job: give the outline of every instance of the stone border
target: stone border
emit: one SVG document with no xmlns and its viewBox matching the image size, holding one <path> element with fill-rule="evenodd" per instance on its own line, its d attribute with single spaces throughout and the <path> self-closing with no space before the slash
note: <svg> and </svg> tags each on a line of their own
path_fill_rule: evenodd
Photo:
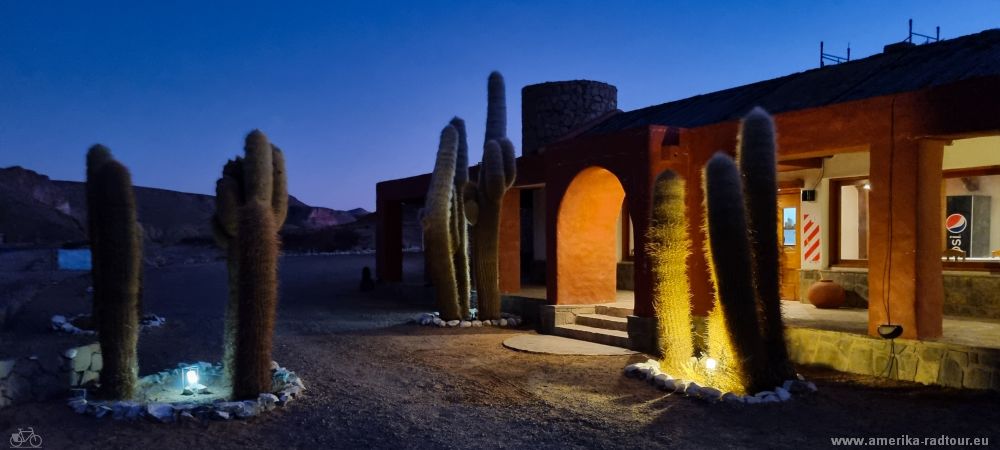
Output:
<svg viewBox="0 0 1000 450">
<path fill-rule="evenodd" d="M 69 349 L 59 355 L 32 356 L 0 360 L 0 409 L 12 405 L 34 401 L 43 401 L 65 393 L 69 389 L 97 381 L 102 364 L 100 348 L 98 343 L 91 344 Z"/>
<path fill-rule="evenodd" d="M 96 335 L 96 330 L 86 330 L 75 326 L 72 322 L 77 319 L 91 316 L 87 313 L 82 313 L 68 318 L 62 315 L 53 315 L 50 324 L 52 330 L 75 335 Z M 145 314 L 140 320 L 140 330 L 159 327 L 163 326 L 167 322 L 164 317 L 153 314 Z"/>
<path fill-rule="evenodd" d="M 273 392 L 261 393 L 256 400 L 232 401 L 217 400 L 211 403 L 183 402 L 153 402 L 147 403 L 132 401 L 87 401 L 85 389 L 75 389 L 67 403 L 75 412 L 100 418 L 109 415 L 116 420 L 134 420 L 145 418 L 157 423 L 171 423 L 177 421 L 248 419 L 283 406 L 300 397 L 305 388 L 304 383 L 296 374 L 272 361 L 272 382 Z M 176 369 L 161 372 L 143 377 L 139 381 L 140 385 L 163 384 L 166 379 L 172 376 L 180 377 L 184 368 L 197 365 L 203 372 L 216 376 L 222 376 L 223 365 L 204 362 L 194 364 L 180 363 Z"/>
<path fill-rule="evenodd" d="M 492 326 L 513 328 L 524 323 L 522 318 L 513 314 L 502 312 L 500 320 L 457 320 L 445 321 L 441 319 L 439 313 L 422 313 L 413 318 L 410 322 L 423 326 L 452 327 L 464 328 L 475 327 L 488 327 Z"/>
<path fill-rule="evenodd" d="M 792 394 L 800 395 L 811 392 L 815 392 L 817 389 L 814 383 L 806 381 L 800 376 L 798 380 L 786 380 L 781 387 L 775 387 L 773 391 L 764 391 L 751 395 L 741 395 L 730 392 L 722 392 L 718 389 L 706 386 L 701 386 L 693 381 L 674 378 L 668 374 L 662 372 L 658 361 L 650 359 L 643 363 L 630 364 L 624 368 L 624 374 L 629 377 L 642 379 L 654 385 L 661 390 L 683 394 L 688 397 L 697 398 L 711 402 L 723 402 L 733 404 L 755 404 L 784 402 L 792 399 Z"/>
</svg>

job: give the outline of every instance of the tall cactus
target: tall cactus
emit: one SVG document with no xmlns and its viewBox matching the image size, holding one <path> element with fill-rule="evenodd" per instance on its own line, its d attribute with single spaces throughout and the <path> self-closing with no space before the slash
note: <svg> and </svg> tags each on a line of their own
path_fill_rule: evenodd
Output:
<svg viewBox="0 0 1000 450">
<path fill-rule="evenodd" d="M 448 125 L 442 130 L 435 164 L 421 219 L 426 260 L 431 263 L 427 268 L 436 293 L 437 306 L 443 320 L 454 320 L 462 318 L 459 302 L 459 292 L 456 280 L 455 227 L 457 222 L 452 220 L 453 206 L 453 198 L 455 194 L 455 171 L 459 134 L 453 125 Z"/>
<path fill-rule="evenodd" d="M 95 145 L 88 154 L 88 177 L 86 186 L 90 231 L 93 240 L 92 244 L 95 312 L 96 325 L 104 363 L 100 374 L 102 394 L 113 399 L 127 399 L 133 396 L 137 382 L 138 362 L 136 351 L 139 327 L 138 303 L 141 277 L 142 243 L 130 173 L 123 165 L 113 159 L 105 147 Z"/>
<path fill-rule="evenodd" d="M 504 194 L 513 186 L 516 176 L 516 163 L 514 146 L 506 137 L 506 110 L 504 80 L 498 71 L 489 75 L 487 119 L 483 157 L 476 184 L 471 182 L 464 192 L 466 215 L 473 227 L 473 264 L 477 296 L 478 318 L 485 320 L 500 319 L 501 302 L 499 288 L 499 237 L 500 215 Z"/>
<path fill-rule="evenodd" d="M 229 291 L 226 317 L 224 365 L 233 384 L 233 395 L 238 398 L 251 398 L 270 389 L 270 363 L 271 341 L 277 297 L 277 257 L 279 244 L 277 234 L 286 219 L 288 205 L 287 182 L 283 154 L 260 130 L 255 130 L 246 137 L 245 157 L 228 161 L 216 186 L 216 212 L 213 218 L 213 229 L 217 242 L 227 251 Z"/>
<path fill-rule="evenodd" d="M 777 206 L 776 153 L 774 126 L 772 119 L 762 108 L 756 107 L 742 120 L 737 156 L 744 183 L 744 195 L 754 260 L 754 270 L 761 332 L 772 377 L 779 381 L 793 378 L 795 373 L 790 363 L 784 336 L 784 329 L 781 316 L 780 292 L 779 247 L 778 236 L 775 230 L 775 219 L 778 215 Z"/>
<path fill-rule="evenodd" d="M 95 144 L 88 151 L 86 157 L 86 179 L 85 192 L 88 209 L 87 213 L 89 242 L 92 254 L 96 254 L 99 247 L 96 222 L 99 215 L 96 210 L 97 205 L 94 192 L 95 186 L 90 182 L 96 173 L 98 168 L 107 162 L 113 160 L 109 149 L 101 144 Z M 91 270 L 92 274 L 92 286 L 95 292 L 99 290 L 98 284 L 101 280 L 96 264 L 92 264 Z M 98 297 L 93 297 L 91 320 L 96 324 L 99 316 L 99 309 Z"/>
<path fill-rule="evenodd" d="M 687 362 L 694 352 L 691 328 L 691 297 L 687 272 L 687 258 L 690 253 L 691 241 L 687 231 L 688 223 L 685 205 L 685 182 L 673 170 L 666 170 L 657 177 L 654 188 L 652 216 L 648 234 L 647 252 L 650 257 L 653 282 L 654 308 L 658 325 L 658 348 L 666 367 L 673 373 L 680 375 L 684 373 Z"/>
<path fill-rule="evenodd" d="M 736 367 L 731 367 L 743 380 L 742 384 L 752 391 L 770 388 L 767 361 L 759 331 L 752 265 L 753 257 L 748 234 L 740 173 L 734 161 L 725 153 L 717 153 L 708 162 L 705 168 L 705 200 L 709 251 L 712 261 L 718 306 L 725 321 Z"/>
<path fill-rule="evenodd" d="M 452 212 L 454 252 L 454 262 L 458 292 L 459 307 L 463 318 L 470 318 L 471 279 L 470 274 L 468 236 L 468 223 L 466 217 L 463 195 L 469 182 L 468 163 L 468 146 L 465 123 L 460 117 L 454 117 L 450 123 L 457 132 L 458 139 L 454 180 L 454 192 L 452 196 Z"/>
</svg>

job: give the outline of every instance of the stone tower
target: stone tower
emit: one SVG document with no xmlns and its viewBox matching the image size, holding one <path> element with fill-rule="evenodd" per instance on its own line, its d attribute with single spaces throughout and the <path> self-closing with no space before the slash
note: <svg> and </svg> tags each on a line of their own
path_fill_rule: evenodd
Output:
<svg viewBox="0 0 1000 450">
<path fill-rule="evenodd" d="M 530 155 L 542 153 L 546 145 L 559 140 L 580 127 L 617 108 L 617 90 L 615 86 L 602 82 L 587 80 L 574 80 L 570 81 L 549 82 L 525 86 L 522 90 L 522 155 Z"/>
</svg>

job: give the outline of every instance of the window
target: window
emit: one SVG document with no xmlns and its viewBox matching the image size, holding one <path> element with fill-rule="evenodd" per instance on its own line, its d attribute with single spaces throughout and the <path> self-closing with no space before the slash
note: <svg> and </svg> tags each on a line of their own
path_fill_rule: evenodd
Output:
<svg viewBox="0 0 1000 450">
<path fill-rule="evenodd" d="M 851 178 L 830 180 L 830 207 L 832 246 L 832 260 L 833 264 L 861 266 L 867 265 L 868 253 L 869 203 L 869 192 L 871 187 L 868 178 Z"/>
<path fill-rule="evenodd" d="M 944 202 L 942 206 L 944 210 L 942 216 L 944 240 L 944 251 L 942 257 L 949 266 L 967 267 L 978 264 L 1000 264 L 1000 166 L 951 170 L 944 171 L 943 186 Z"/>
<path fill-rule="evenodd" d="M 782 210 L 783 234 L 782 245 L 787 246 L 795 246 L 797 243 L 797 208 L 791 207 L 787 207 Z"/>
</svg>

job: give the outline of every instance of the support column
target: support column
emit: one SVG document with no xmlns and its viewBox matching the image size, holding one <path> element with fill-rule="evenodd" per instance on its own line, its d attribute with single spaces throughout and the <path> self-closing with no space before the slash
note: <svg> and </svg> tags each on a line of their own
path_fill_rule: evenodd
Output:
<svg viewBox="0 0 1000 450">
<path fill-rule="evenodd" d="M 520 233 L 521 229 L 520 216 L 520 204 L 521 190 L 517 188 L 510 188 L 504 196 L 502 203 L 500 217 L 499 254 L 499 288 L 501 293 L 515 293 L 521 290 L 520 246 Z"/>
<path fill-rule="evenodd" d="M 376 212 L 377 216 L 376 225 L 376 278 L 380 281 L 398 282 L 402 281 L 402 206 L 400 202 L 385 199 L 377 189 Z"/>
<path fill-rule="evenodd" d="M 877 326 L 888 323 L 903 325 L 903 338 L 918 339 L 940 337 L 942 332 L 942 306 L 943 296 L 940 230 L 942 209 L 940 193 L 944 141 L 934 140 L 898 139 L 894 142 L 872 144 L 870 156 L 870 178 L 872 188 L 870 194 L 869 275 L 869 334 L 877 336 Z"/>
</svg>

